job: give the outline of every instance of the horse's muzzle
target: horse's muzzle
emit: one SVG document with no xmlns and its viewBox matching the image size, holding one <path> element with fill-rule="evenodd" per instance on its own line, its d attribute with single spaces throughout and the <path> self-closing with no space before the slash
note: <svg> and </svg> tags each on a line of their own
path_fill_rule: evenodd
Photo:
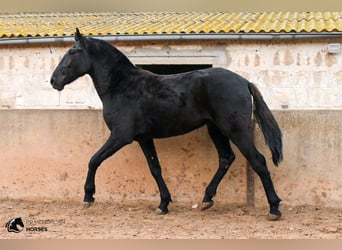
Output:
<svg viewBox="0 0 342 250">
<path fill-rule="evenodd" d="M 50 82 L 53 88 L 59 91 L 63 90 L 64 88 L 64 86 L 60 86 L 56 85 L 56 82 L 54 77 L 53 76 L 50 80 Z"/>
</svg>

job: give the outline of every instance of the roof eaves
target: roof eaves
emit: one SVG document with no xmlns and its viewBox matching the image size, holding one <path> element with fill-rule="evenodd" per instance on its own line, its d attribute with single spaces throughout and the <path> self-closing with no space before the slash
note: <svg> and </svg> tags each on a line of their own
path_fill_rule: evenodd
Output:
<svg viewBox="0 0 342 250">
<path fill-rule="evenodd" d="M 112 42 L 134 42 L 157 41 L 191 41 L 200 40 L 204 41 L 233 40 L 291 40 L 307 39 L 342 38 L 342 32 L 291 32 L 285 33 L 271 32 L 260 32 L 258 33 L 194 33 L 190 34 L 186 33 L 162 34 L 147 34 L 125 35 L 96 35 L 92 37 Z M 74 42 L 74 36 L 47 36 L 43 37 L 18 37 L 4 38 L 0 39 L 0 45 L 30 44 L 63 43 L 70 43 Z"/>
</svg>

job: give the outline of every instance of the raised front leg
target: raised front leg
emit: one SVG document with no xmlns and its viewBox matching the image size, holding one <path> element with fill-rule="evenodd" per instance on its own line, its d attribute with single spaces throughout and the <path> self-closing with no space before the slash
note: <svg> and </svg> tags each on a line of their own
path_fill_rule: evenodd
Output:
<svg viewBox="0 0 342 250">
<path fill-rule="evenodd" d="M 159 214 L 164 214 L 168 213 L 168 205 L 172 200 L 171 201 L 171 196 L 165 182 L 164 181 L 162 177 L 161 170 L 161 169 L 155 148 L 153 141 L 154 140 L 148 140 L 144 141 L 139 141 L 139 143 L 145 156 L 149 166 L 152 175 L 156 181 L 159 189 L 161 201 L 159 207 L 155 210 Z"/>
<path fill-rule="evenodd" d="M 91 159 L 89 163 L 88 170 L 88 172 L 86 180 L 84 187 L 85 193 L 84 200 L 86 207 L 88 207 L 93 203 L 95 199 L 94 200 L 93 194 L 95 194 L 95 179 L 96 171 L 97 169 L 104 160 L 111 156 L 121 148 L 127 144 L 128 144 L 127 140 L 119 139 L 121 138 L 116 138 L 115 139 L 112 133 L 106 142 L 101 148 Z"/>
</svg>

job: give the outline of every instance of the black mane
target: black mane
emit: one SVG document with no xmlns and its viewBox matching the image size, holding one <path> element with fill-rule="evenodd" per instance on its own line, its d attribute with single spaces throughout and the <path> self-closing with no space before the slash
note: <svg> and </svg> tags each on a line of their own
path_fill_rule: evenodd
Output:
<svg viewBox="0 0 342 250">
<path fill-rule="evenodd" d="M 103 40 L 91 38 L 87 38 L 87 40 L 88 52 L 93 56 L 97 58 L 102 61 L 102 60 L 109 59 L 109 61 L 111 61 L 116 64 L 120 64 L 120 66 L 124 66 L 135 67 L 133 63 L 128 59 L 129 58 L 111 44 L 108 42 Z"/>
<path fill-rule="evenodd" d="M 121 52 L 115 47 L 108 42 L 103 40 L 96 39 L 90 38 L 86 39 L 87 50 L 90 56 L 98 63 L 95 64 L 101 68 L 100 72 L 107 72 L 109 77 L 110 77 L 110 81 L 107 81 L 106 84 L 98 84 L 98 80 L 102 81 L 104 75 L 95 73 L 100 71 L 98 69 L 93 72 L 88 72 L 93 79 L 96 88 L 100 96 L 106 92 L 113 92 L 119 88 L 125 88 L 127 84 L 126 79 L 137 69 L 135 65 L 128 59 L 128 57 Z"/>
</svg>

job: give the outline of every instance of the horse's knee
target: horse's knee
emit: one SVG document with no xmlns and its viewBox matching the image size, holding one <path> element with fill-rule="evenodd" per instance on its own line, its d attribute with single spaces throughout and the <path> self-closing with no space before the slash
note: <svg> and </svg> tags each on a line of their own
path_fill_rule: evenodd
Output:
<svg viewBox="0 0 342 250">
<path fill-rule="evenodd" d="M 233 154 L 228 155 L 230 156 L 224 157 L 219 159 L 220 163 L 219 165 L 221 165 L 219 166 L 225 169 L 228 169 L 234 161 L 236 157 L 235 154 L 231 153 Z"/>
<path fill-rule="evenodd" d="M 161 176 L 161 168 L 159 167 L 154 167 L 156 166 L 152 167 L 151 168 L 150 170 L 152 175 L 154 178 L 157 178 Z"/>
<path fill-rule="evenodd" d="M 85 200 L 89 201 L 94 193 L 95 193 L 95 179 L 96 171 L 99 165 L 98 161 L 96 157 L 92 157 L 88 165 L 88 172 L 84 188 L 86 195 L 87 199 L 86 197 Z"/>
<path fill-rule="evenodd" d="M 96 170 L 100 164 L 100 162 L 97 156 L 93 156 L 90 160 L 88 164 L 88 169 L 93 171 L 97 171 Z"/>
<path fill-rule="evenodd" d="M 227 160 L 227 164 L 230 165 L 235 161 L 236 157 L 234 153 L 230 154 L 230 155 Z"/>
</svg>

